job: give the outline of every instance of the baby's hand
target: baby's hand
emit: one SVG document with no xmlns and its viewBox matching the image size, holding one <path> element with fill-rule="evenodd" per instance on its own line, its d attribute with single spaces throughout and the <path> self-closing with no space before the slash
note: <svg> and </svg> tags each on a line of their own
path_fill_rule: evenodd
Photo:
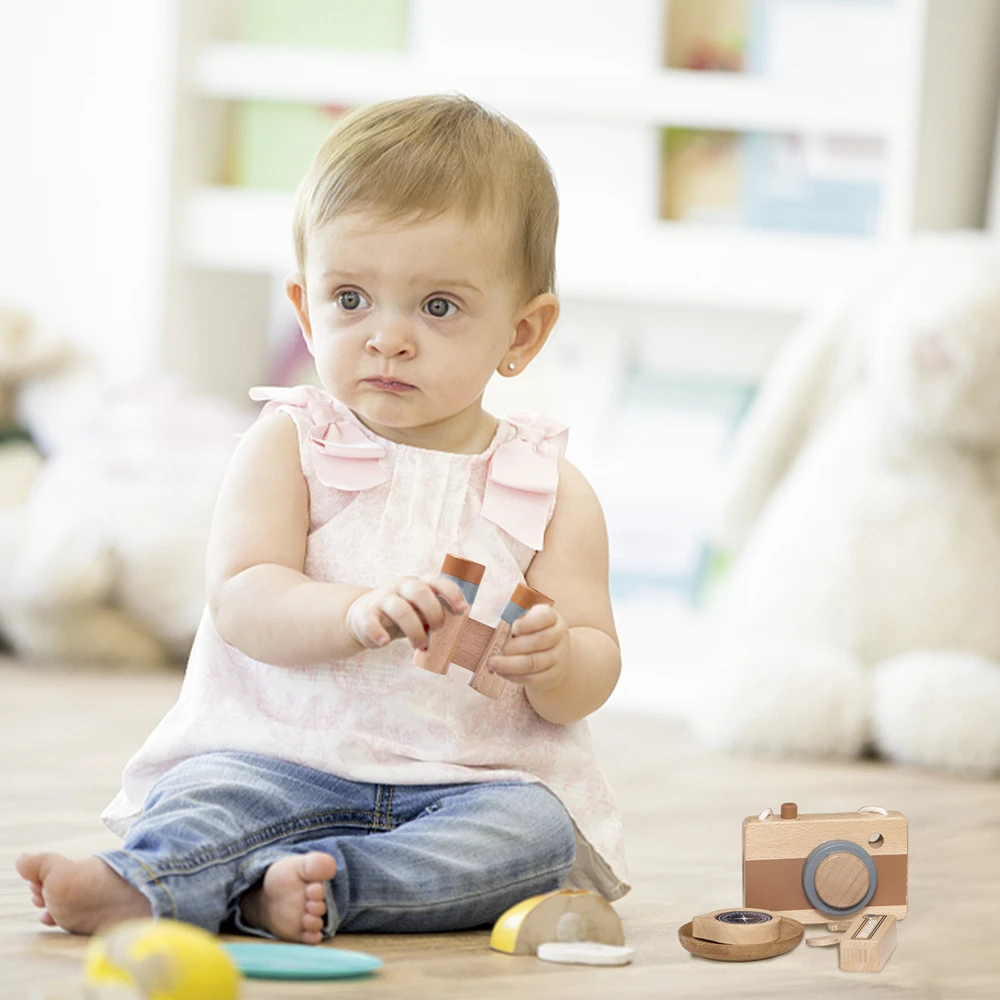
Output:
<svg viewBox="0 0 1000 1000">
<path fill-rule="evenodd" d="M 350 606 L 345 617 L 346 626 L 356 641 L 365 648 L 383 647 L 395 638 L 406 637 L 415 649 L 426 649 L 429 630 L 442 626 L 445 618 L 444 600 L 456 614 L 461 614 L 468 610 L 469 606 L 458 586 L 451 580 L 437 574 L 428 574 L 421 577 L 404 577 L 368 591 L 356 599 Z"/>
<path fill-rule="evenodd" d="M 490 659 L 487 665 L 490 671 L 512 682 L 530 687 L 551 688 L 561 683 L 568 672 L 571 648 L 569 630 L 561 615 L 550 605 L 536 605 L 515 621 L 501 654 Z"/>
</svg>

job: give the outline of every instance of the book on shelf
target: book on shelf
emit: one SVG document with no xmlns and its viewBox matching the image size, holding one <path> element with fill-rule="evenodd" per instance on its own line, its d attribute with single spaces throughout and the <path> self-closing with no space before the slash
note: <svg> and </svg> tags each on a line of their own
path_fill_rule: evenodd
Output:
<svg viewBox="0 0 1000 1000">
<path fill-rule="evenodd" d="M 242 41 L 267 45 L 321 48 L 334 52 L 403 52 L 409 40 L 410 3 L 404 0 L 300 0 L 242 0 L 237 37 Z M 293 191 L 316 151 L 337 120 L 349 108 L 264 101 L 237 101 L 231 110 L 229 150 L 224 179 L 229 184 L 266 190 Z"/>
<path fill-rule="evenodd" d="M 883 196 L 884 145 L 880 140 L 861 137 L 759 133 L 739 133 L 684 129 L 663 130 L 660 193 L 660 216 L 669 221 L 743 226 L 752 228 L 862 236 L 875 235 L 879 229 Z"/>
<path fill-rule="evenodd" d="M 750 132 L 742 133 L 684 128 L 665 128 L 661 141 L 660 217 L 673 221 L 735 225 L 756 228 L 863 236 L 876 235 L 880 224 L 885 147 L 878 137 Z M 666 66 L 692 70 L 741 70 L 793 85 L 819 80 L 826 88 L 848 79 L 855 88 L 861 80 L 883 86 L 891 48 L 892 0 L 670 0 L 666 22 Z"/>
<path fill-rule="evenodd" d="M 664 65 L 669 68 L 709 71 L 740 71 L 745 69 L 745 46 L 749 15 L 747 0 L 671 0 L 667 6 L 667 14 L 665 21 Z"/>
<path fill-rule="evenodd" d="M 239 36 L 242 41 L 265 44 L 326 48 L 335 51 L 403 51 L 407 46 L 410 28 L 410 0 L 279 0 L 242 0 L 239 11 Z"/>
<path fill-rule="evenodd" d="M 663 64 L 668 68 L 711 71 L 746 71 L 801 85 L 805 81 L 817 81 L 830 85 L 841 82 L 864 88 L 878 85 L 892 69 L 895 7 L 900 0 L 667 0 Z"/>
</svg>

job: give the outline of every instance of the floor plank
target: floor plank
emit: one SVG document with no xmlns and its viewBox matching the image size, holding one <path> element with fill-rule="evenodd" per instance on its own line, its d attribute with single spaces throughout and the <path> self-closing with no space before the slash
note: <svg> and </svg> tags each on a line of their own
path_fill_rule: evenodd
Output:
<svg viewBox="0 0 1000 1000">
<path fill-rule="evenodd" d="M 694 747 L 678 724 L 652 716 L 605 710 L 593 718 L 594 740 L 624 809 L 634 892 L 616 905 L 635 955 L 632 966 L 606 969 L 560 966 L 490 952 L 485 933 L 408 936 L 343 935 L 337 945 L 380 955 L 386 968 L 372 981 L 336 984 L 338 997 L 488 998 L 516 995 L 550 998 L 713 997 L 776 997 L 985 998 L 1000 993 L 1000 953 L 996 939 L 1000 901 L 1000 783 L 968 780 L 889 767 L 879 763 L 764 761 L 708 755 Z M 78 857 L 116 842 L 98 823 L 97 814 L 114 793 L 122 764 L 175 697 L 179 672 L 136 674 L 33 667 L 0 660 L 0 998 L 20 1000 L 46 981 L 77 978 L 87 940 L 38 927 L 29 898 L 12 868 L 13 858 L 24 849 L 53 849 Z M 898 949 L 880 975 L 840 973 L 835 950 L 800 947 L 788 955 L 760 963 L 726 964 L 692 958 L 677 943 L 677 928 L 695 914 L 741 903 L 741 819 L 787 800 L 797 801 L 804 812 L 837 811 L 875 804 L 903 811 L 910 823 L 910 916 L 900 924 Z M 246 1000 L 290 1000 L 331 995 L 331 985 L 251 982 L 245 987 Z"/>
</svg>

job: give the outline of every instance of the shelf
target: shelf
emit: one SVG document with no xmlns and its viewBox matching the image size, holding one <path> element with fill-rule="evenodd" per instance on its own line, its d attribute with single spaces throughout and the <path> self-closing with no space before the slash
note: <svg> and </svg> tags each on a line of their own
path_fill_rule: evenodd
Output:
<svg viewBox="0 0 1000 1000">
<path fill-rule="evenodd" d="M 890 99 L 863 92 L 852 93 L 841 87 L 819 90 L 815 86 L 781 87 L 753 74 L 706 73 L 683 70 L 638 71 L 633 74 L 605 73 L 567 64 L 547 65 L 542 73 L 525 70 L 485 73 L 473 67 L 440 66 L 407 56 L 340 53 L 242 43 L 215 43 L 202 50 L 194 69 L 194 85 L 200 94 L 216 99 L 277 101 L 338 106 L 351 106 L 416 94 L 460 91 L 513 116 L 531 116 L 602 125 L 606 123 L 889 137 L 898 113 Z"/>
<path fill-rule="evenodd" d="M 637 231 L 613 233 L 593 227 L 574 226 L 568 222 L 561 228 L 557 261 L 560 295 L 586 300 L 656 304 L 682 304 L 799 314 L 844 284 L 856 282 L 875 265 L 882 251 L 879 241 L 869 239 L 712 228 L 662 222 Z M 294 267 L 290 233 L 291 196 L 236 188 L 210 187 L 197 191 L 188 203 L 185 221 L 184 252 L 187 263 L 213 270 L 284 274 Z"/>
</svg>

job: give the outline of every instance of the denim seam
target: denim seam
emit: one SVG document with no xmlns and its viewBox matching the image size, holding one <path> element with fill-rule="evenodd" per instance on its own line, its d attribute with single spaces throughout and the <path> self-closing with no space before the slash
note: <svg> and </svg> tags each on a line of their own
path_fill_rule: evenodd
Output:
<svg viewBox="0 0 1000 1000">
<path fill-rule="evenodd" d="M 223 846 L 214 855 L 198 856 L 186 865 L 177 865 L 164 869 L 158 869 L 160 877 L 167 877 L 177 875 L 191 875 L 216 865 L 228 863 L 249 851 L 257 851 L 277 843 L 291 834 L 311 833 L 329 826 L 328 822 L 316 823 L 306 826 L 299 826 L 292 821 L 272 826 L 240 841 L 233 841 Z M 339 825 L 355 826 L 363 830 L 367 825 L 360 823 L 350 824 L 343 823 Z M 155 882 L 156 876 L 147 868 Z"/>
<path fill-rule="evenodd" d="M 437 907 L 451 905 L 484 896 L 484 892 L 473 892 L 460 896 L 456 896 L 441 900 L 436 900 L 432 903 L 421 902 L 410 905 L 394 905 L 390 903 L 378 903 L 379 909 L 402 911 L 416 909 L 432 910 Z M 569 865 L 561 865 L 547 871 L 533 874 L 515 882 L 505 884 L 504 888 L 508 889 L 546 877 L 550 876 L 572 867 L 573 862 L 570 861 Z M 375 904 L 367 904 L 363 901 L 358 901 L 358 906 L 362 907 Z"/>
<path fill-rule="evenodd" d="M 381 784 L 376 785 L 376 798 L 372 828 L 372 832 L 377 832 L 381 826 L 381 815 L 383 790 L 384 786 Z"/>
<path fill-rule="evenodd" d="M 262 856 L 266 858 L 271 857 L 272 852 L 266 852 L 262 850 L 248 854 L 243 860 L 240 866 L 240 875 L 247 884 L 247 889 L 251 888 L 258 880 L 251 882 L 247 876 L 247 871 L 251 864 L 261 864 Z M 274 854 L 272 859 L 268 861 L 267 868 L 272 864 L 284 857 L 290 856 L 299 852 L 292 851 L 285 854 Z M 242 892 L 235 894 L 238 897 L 242 895 Z"/>
<path fill-rule="evenodd" d="M 388 799 L 385 810 L 385 830 L 390 831 L 394 828 L 392 817 L 392 808 L 395 786 L 390 784 L 388 794 Z"/>
<path fill-rule="evenodd" d="M 126 850 L 122 850 L 123 854 L 135 863 L 141 867 L 148 877 L 147 885 L 151 883 L 164 893 L 168 900 L 170 905 L 172 918 L 176 919 L 178 914 L 176 903 L 171 892 L 166 886 L 162 884 L 153 871 L 141 858 Z"/>
</svg>

